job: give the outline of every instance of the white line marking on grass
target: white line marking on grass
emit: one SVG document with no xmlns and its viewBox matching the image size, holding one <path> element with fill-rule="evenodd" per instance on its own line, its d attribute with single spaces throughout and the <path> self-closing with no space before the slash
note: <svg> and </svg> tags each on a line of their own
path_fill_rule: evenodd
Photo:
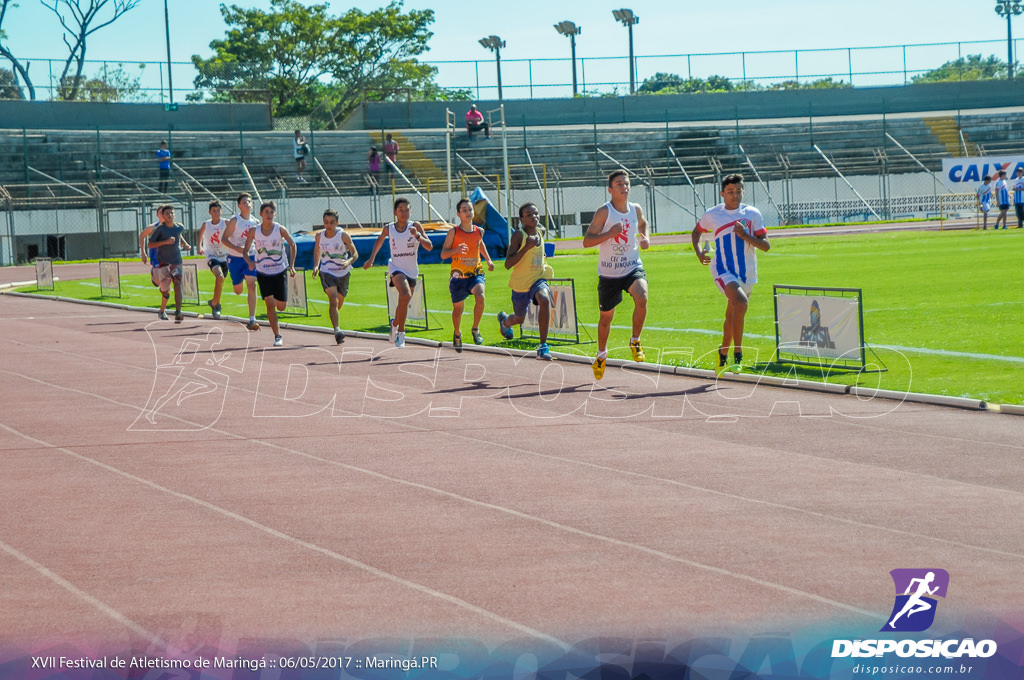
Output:
<svg viewBox="0 0 1024 680">
<path fill-rule="evenodd" d="M 971 359 L 1000 361 L 1012 363 L 1024 363 L 1024 357 L 967 352 L 895 345 L 887 343 L 872 344 L 868 342 L 868 347 L 875 349 L 891 349 L 903 352 Z M 650 326 L 645 326 L 644 330 L 680 333 L 689 333 L 713 336 L 718 336 L 722 333 L 721 329 L 713 330 L 697 328 L 673 328 Z M 770 340 L 774 340 L 775 336 L 765 335 L 745 332 L 744 337 Z M 622 325 L 612 325 L 612 329 L 623 330 L 631 330 L 632 326 Z M 578 325 L 596 329 L 597 324 L 582 322 Z"/>
</svg>

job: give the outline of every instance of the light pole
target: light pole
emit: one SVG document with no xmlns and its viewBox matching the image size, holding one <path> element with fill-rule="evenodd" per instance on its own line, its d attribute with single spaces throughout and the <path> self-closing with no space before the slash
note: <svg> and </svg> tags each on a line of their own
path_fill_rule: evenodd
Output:
<svg viewBox="0 0 1024 680">
<path fill-rule="evenodd" d="M 629 9 L 612 10 L 614 18 L 628 28 L 629 34 L 629 57 L 630 79 L 630 94 L 635 94 L 635 71 L 633 41 L 633 31 L 632 27 L 639 22 L 639 18 Z"/>
<path fill-rule="evenodd" d="M 1008 58 L 1007 62 L 1008 66 L 1008 77 L 1011 81 L 1014 77 L 1014 59 L 1011 20 L 1012 16 L 1017 16 L 1024 13 L 1024 4 L 1019 0 L 996 0 L 995 12 L 1001 16 L 1005 16 L 1007 22 Z"/>
<path fill-rule="evenodd" d="M 478 40 L 482 46 L 493 51 L 496 56 L 497 75 L 498 97 L 499 101 L 502 101 L 502 86 L 500 60 L 500 49 L 506 46 L 506 42 L 496 35 L 492 35 Z"/>
<path fill-rule="evenodd" d="M 164 0 L 165 26 L 165 31 L 167 58 L 168 78 L 168 103 L 173 105 L 173 84 L 172 79 L 170 38 L 169 27 L 168 5 L 167 0 Z"/>
<path fill-rule="evenodd" d="M 582 28 L 577 26 L 571 21 L 563 21 L 554 25 L 557 32 L 562 35 L 569 37 L 571 42 L 572 70 L 573 96 L 577 97 L 577 80 L 576 65 L 575 42 L 575 36 L 581 34 Z"/>
</svg>

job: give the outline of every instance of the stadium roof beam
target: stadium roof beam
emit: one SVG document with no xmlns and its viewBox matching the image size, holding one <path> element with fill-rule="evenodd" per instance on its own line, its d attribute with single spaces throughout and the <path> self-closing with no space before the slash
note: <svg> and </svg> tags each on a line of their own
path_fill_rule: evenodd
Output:
<svg viewBox="0 0 1024 680">
<path fill-rule="evenodd" d="M 629 59 L 630 81 L 630 95 L 635 94 L 636 90 L 635 83 L 635 69 L 633 39 L 633 26 L 639 22 L 639 18 L 629 9 L 612 10 L 614 18 L 628 28 L 629 38 Z"/>
<path fill-rule="evenodd" d="M 571 46 L 572 70 L 573 97 L 577 97 L 577 87 L 576 57 L 575 44 L 575 36 L 581 34 L 582 29 L 573 22 L 567 20 L 554 25 L 554 27 L 559 34 L 570 37 Z"/>
<path fill-rule="evenodd" d="M 498 97 L 499 101 L 503 101 L 502 92 L 502 86 L 500 60 L 500 49 L 506 46 L 506 42 L 496 35 L 491 35 L 478 41 L 482 46 L 494 52 L 496 56 Z"/>
</svg>

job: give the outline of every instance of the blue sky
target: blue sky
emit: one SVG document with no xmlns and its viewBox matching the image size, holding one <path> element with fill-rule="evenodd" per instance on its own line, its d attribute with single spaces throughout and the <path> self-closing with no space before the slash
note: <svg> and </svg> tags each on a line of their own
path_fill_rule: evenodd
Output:
<svg viewBox="0 0 1024 680">
<path fill-rule="evenodd" d="M 651 0 L 625 0 L 611 4 L 589 1 L 492 0 L 476 3 L 480 11 L 467 11 L 468 2 L 407 0 L 405 8 L 434 9 L 436 16 L 428 61 L 477 61 L 481 63 L 441 66 L 440 84 L 451 87 L 494 86 L 493 55 L 478 44 L 479 38 L 495 33 L 506 41 L 502 56 L 506 97 L 558 95 L 571 80 L 568 39 L 557 34 L 552 24 L 571 19 L 584 29 L 577 39 L 577 55 L 582 61 L 580 77 L 591 89 L 609 91 L 614 83 L 628 90 L 627 30 L 613 19 L 612 10 L 629 6 L 641 20 L 634 28 L 639 81 L 659 70 L 704 77 L 711 74 L 766 79 L 784 75 L 846 74 L 853 69 L 855 85 L 902 83 L 903 53 L 900 49 L 808 52 L 796 55 L 791 51 L 930 43 L 992 41 L 982 45 L 963 45 L 962 54 L 982 52 L 1006 58 L 1006 22 L 994 12 L 995 0 L 903 0 L 776 0 L 758 3 L 735 3 Z M 165 61 L 163 1 L 142 0 L 137 8 L 90 39 L 87 58 L 130 64 Z M 57 18 L 37 0 L 17 0 L 20 6 L 10 9 L 4 27 L 10 49 L 22 59 L 64 59 L 65 51 Z M 218 3 L 211 0 L 169 0 L 173 62 L 187 62 L 192 54 L 210 56 L 209 42 L 225 34 Z M 955 47 L 909 49 L 905 63 L 909 71 L 930 68 L 958 55 Z M 693 55 L 749 51 L 747 59 L 697 56 L 658 60 L 650 55 Z M 188 90 L 191 83 L 187 67 L 175 67 L 175 90 Z M 360 2 L 332 4 L 332 11 L 340 13 L 352 5 L 371 10 L 383 2 Z M 39 61 L 31 67 L 37 85 L 47 80 L 48 64 Z M 268 0 L 236 3 L 266 9 Z M 1024 37 L 1024 23 L 1014 22 L 1015 34 Z M 157 76 L 155 64 L 146 70 L 150 78 Z"/>
</svg>

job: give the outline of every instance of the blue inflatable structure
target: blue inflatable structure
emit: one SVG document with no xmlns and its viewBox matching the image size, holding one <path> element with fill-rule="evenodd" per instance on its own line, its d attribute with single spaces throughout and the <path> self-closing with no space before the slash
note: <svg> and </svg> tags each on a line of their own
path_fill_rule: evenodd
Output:
<svg viewBox="0 0 1024 680">
<path fill-rule="evenodd" d="M 508 222 L 490 202 L 483 190 L 478 187 L 469 195 L 474 207 L 474 223 L 484 229 L 484 242 L 493 260 L 504 260 L 508 245 Z M 296 245 L 296 267 L 302 269 L 313 269 L 315 265 L 312 258 L 315 245 L 315 233 L 293 234 Z M 442 230 L 428 230 L 427 235 L 433 246 L 433 250 L 419 249 L 418 260 L 420 264 L 442 263 L 440 254 L 448 229 Z M 353 243 L 361 255 L 355 265 L 361 267 L 371 252 L 378 234 L 352 235 Z M 378 253 L 375 264 L 386 265 L 390 255 L 389 243 L 385 241 Z"/>
</svg>

